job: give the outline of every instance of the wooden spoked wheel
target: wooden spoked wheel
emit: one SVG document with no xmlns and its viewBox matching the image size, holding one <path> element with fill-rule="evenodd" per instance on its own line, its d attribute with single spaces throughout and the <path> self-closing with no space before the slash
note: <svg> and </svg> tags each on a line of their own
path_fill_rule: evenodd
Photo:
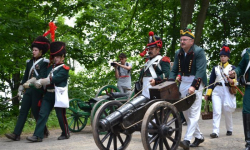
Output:
<svg viewBox="0 0 250 150">
<path fill-rule="evenodd" d="M 94 117 L 96 113 L 96 112 L 101 105 L 108 101 L 109 100 L 101 100 L 96 103 L 95 104 L 92 109 L 91 112 L 91 116 L 90 117 L 91 121 L 91 125 L 92 127 Z"/>
<path fill-rule="evenodd" d="M 86 126 L 87 122 L 89 116 L 83 115 L 83 113 L 84 111 L 79 108 L 78 103 L 82 103 L 83 101 L 79 99 L 71 99 L 69 103 L 69 107 L 66 111 L 66 115 L 68 123 L 69 130 L 73 132 L 79 132 Z"/>
<path fill-rule="evenodd" d="M 179 114 L 177 110 L 172 104 L 165 101 L 161 101 L 155 103 L 149 107 L 149 108 L 144 116 L 142 124 L 141 132 L 142 142 L 145 150 L 157 150 L 157 149 L 161 150 L 165 149 L 170 150 L 176 150 L 178 147 L 181 139 L 182 127 L 182 126 Z"/>
<path fill-rule="evenodd" d="M 94 140 L 97 146 L 100 150 L 125 150 L 129 143 L 130 143 L 132 135 L 130 134 L 124 133 L 120 125 L 119 124 L 112 127 L 108 131 L 100 130 L 99 126 L 99 121 L 101 118 L 105 118 L 110 114 L 120 107 L 122 104 L 121 102 L 115 101 L 109 101 L 100 106 L 95 115 L 94 118 L 92 126 L 92 129 Z"/>
<path fill-rule="evenodd" d="M 97 91 L 96 96 L 97 97 L 103 95 L 108 95 L 112 92 L 120 92 L 120 91 L 116 86 L 110 85 L 106 85 L 102 87 Z"/>
</svg>

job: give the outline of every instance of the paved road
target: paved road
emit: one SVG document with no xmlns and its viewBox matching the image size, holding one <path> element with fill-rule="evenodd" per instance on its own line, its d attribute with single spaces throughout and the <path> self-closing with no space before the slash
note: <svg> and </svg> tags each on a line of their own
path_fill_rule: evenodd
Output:
<svg viewBox="0 0 250 150">
<path fill-rule="evenodd" d="M 71 133 L 71 138 L 67 140 L 58 141 L 57 138 L 60 134 L 60 130 L 56 129 L 51 131 L 51 134 L 49 138 L 43 140 L 43 142 L 35 143 L 31 143 L 26 140 L 26 137 L 33 134 L 22 135 L 21 140 L 13 142 L 3 137 L 0 138 L 0 150 L 17 150 L 15 149 L 22 150 L 63 150 L 96 150 L 98 149 L 94 142 L 90 126 L 87 126 L 85 129 L 78 133 Z M 242 122 L 242 118 L 241 109 L 237 109 L 233 114 L 233 119 L 234 127 L 233 136 L 229 137 L 225 135 L 226 133 L 225 125 L 224 120 L 224 116 L 222 116 L 221 124 L 220 129 L 220 137 L 216 139 L 212 139 L 208 136 L 212 131 L 212 120 L 201 120 L 200 118 L 199 125 L 201 130 L 205 138 L 205 142 L 201 144 L 199 148 L 190 148 L 190 150 L 244 150 L 244 135 Z M 135 132 L 132 137 L 132 140 L 127 149 L 128 150 L 142 150 L 143 148 L 141 141 L 140 132 Z M 182 138 L 184 136 L 186 129 L 186 125 L 183 128 Z M 178 148 L 178 150 L 182 150 L 182 148 Z"/>
</svg>

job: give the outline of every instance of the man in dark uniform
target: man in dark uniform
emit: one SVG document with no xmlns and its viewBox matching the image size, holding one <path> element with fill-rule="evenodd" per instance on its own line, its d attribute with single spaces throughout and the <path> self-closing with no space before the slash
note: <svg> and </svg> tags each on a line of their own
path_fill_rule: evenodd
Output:
<svg viewBox="0 0 250 150">
<path fill-rule="evenodd" d="M 47 68 L 48 64 L 48 60 L 42 57 L 48 50 L 49 48 L 50 43 L 48 39 L 43 36 L 38 36 L 32 44 L 31 46 L 33 51 L 33 58 L 27 61 L 25 73 L 22 80 L 21 84 L 18 89 L 18 93 L 19 99 L 21 98 L 24 88 L 26 89 L 22 99 L 21 107 L 17 122 L 13 133 L 7 134 L 5 134 L 6 137 L 15 141 L 19 141 L 20 140 L 20 136 L 27 118 L 30 108 L 33 115 L 36 120 L 38 119 L 39 109 L 39 100 L 41 100 L 43 95 L 43 89 L 41 88 L 37 89 L 28 87 L 30 84 L 34 83 L 37 79 L 44 78 L 46 75 Z M 45 136 L 48 136 L 49 133 L 46 127 L 45 132 Z"/>
<path fill-rule="evenodd" d="M 143 90 L 141 95 L 139 95 L 119 108 L 114 112 L 108 116 L 104 119 L 99 120 L 99 124 L 104 130 L 106 129 L 110 129 L 110 126 L 111 128 L 113 122 L 117 122 L 117 118 L 118 119 L 125 115 L 132 110 L 138 107 L 143 103 L 145 103 L 150 99 L 149 90 L 150 86 L 151 88 L 151 84 L 150 82 L 158 83 L 167 78 L 168 78 L 170 70 L 170 60 L 167 56 L 163 57 L 160 54 L 160 50 L 162 47 L 162 41 L 160 37 L 154 35 L 154 34 L 151 30 L 149 33 L 149 41 L 147 45 L 147 49 L 148 49 L 149 58 L 141 71 L 139 80 L 143 83 Z M 143 56 L 142 53 L 144 54 L 148 53 L 145 51 L 141 53 L 141 56 Z"/>
<path fill-rule="evenodd" d="M 207 84 L 206 69 L 206 63 L 207 65 L 205 54 L 203 49 L 194 44 L 194 40 L 195 36 L 191 33 L 190 26 L 185 29 L 180 31 L 180 39 L 181 49 L 177 50 L 175 54 L 175 58 L 174 63 L 169 79 L 172 80 L 176 80 L 181 83 L 179 90 L 181 94 L 181 98 L 187 97 L 187 94 L 194 94 L 195 90 L 199 90 L 203 88 Z M 184 138 L 184 141 L 181 141 L 180 146 L 185 150 L 189 150 L 189 147 L 196 147 L 205 140 L 202 134 L 199 129 L 198 122 L 200 115 L 202 99 L 202 91 L 196 91 L 196 99 L 192 106 L 187 110 L 183 112 L 187 122 L 187 131 Z M 190 145 L 190 141 L 191 141 L 193 136 L 195 137 L 195 141 Z"/>
<path fill-rule="evenodd" d="M 43 98 L 41 109 L 39 113 L 39 117 L 33 136 L 27 137 L 27 140 L 34 142 L 42 142 L 43 136 L 43 131 L 49 116 L 49 115 L 55 104 L 55 99 L 56 95 L 55 90 L 55 86 L 58 87 L 67 87 L 67 84 L 69 75 L 69 70 L 70 68 L 68 66 L 64 65 L 64 59 L 66 55 L 66 50 L 65 43 L 61 42 L 52 42 L 50 46 L 50 55 L 54 62 L 54 64 L 50 66 L 47 70 L 47 77 L 43 79 L 41 79 L 35 82 L 35 87 L 40 87 L 41 85 L 46 86 L 46 92 Z M 55 107 L 55 109 L 57 116 L 62 132 L 61 136 L 57 138 L 59 140 L 67 139 L 71 136 L 68 129 L 68 125 L 66 117 L 66 108 Z M 67 99 L 68 101 L 68 96 Z"/>
<path fill-rule="evenodd" d="M 236 69 L 230 72 L 229 73 L 230 77 L 234 77 L 233 78 L 236 76 L 238 77 L 243 76 L 245 83 L 244 81 L 245 87 L 245 93 L 243 99 L 243 124 L 245 137 L 246 145 L 245 144 L 246 149 L 244 150 L 250 150 L 250 78 L 249 73 L 250 75 L 250 68 L 249 70 L 250 64 L 250 49 L 248 48 L 242 51 L 242 58 L 239 64 L 236 68 Z"/>
<path fill-rule="evenodd" d="M 150 98 L 149 93 L 149 88 L 153 85 L 160 83 L 164 81 L 169 77 L 170 69 L 170 58 L 166 56 L 162 57 L 160 53 L 160 51 L 162 47 L 162 42 L 161 38 L 155 35 L 154 34 L 151 30 L 149 33 L 149 41 L 147 45 L 148 55 L 149 53 L 149 58 L 142 69 L 140 73 L 139 81 L 141 81 L 143 86 L 143 88 L 142 95 L 143 95 L 148 98 Z M 142 57 L 142 52 L 141 55 Z"/>
</svg>

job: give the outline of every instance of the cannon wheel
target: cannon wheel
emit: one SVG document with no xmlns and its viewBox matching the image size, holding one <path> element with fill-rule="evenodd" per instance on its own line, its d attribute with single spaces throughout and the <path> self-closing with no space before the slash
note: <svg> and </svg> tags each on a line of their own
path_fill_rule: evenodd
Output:
<svg viewBox="0 0 250 150">
<path fill-rule="evenodd" d="M 120 92 L 120 91 L 116 86 L 110 85 L 106 85 L 102 87 L 97 91 L 96 96 L 97 97 L 103 95 L 107 95 L 112 92 Z"/>
<path fill-rule="evenodd" d="M 94 116 L 96 113 L 96 112 L 101 105 L 108 101 L 109 100 L 101 100 L 96 103 L 95 104 L 92 109 L 91 112 L 91 118 L 90 116 L 91 122 L 91 127 L 93 122 Z"/>
<path fill-rule="evenodd" d="M 170 150 L 176 150 L 178 147 L 181 139 L 182 127 L 179 114 L 176 108 L 171 104 L 165 101 L 155 102 L 152 106 L 151 105 L 144 116 L 142 124 L 141 132 L 142 142 L 145 150 L 154 150 L 158 148 L 161 150 L 165 149 Z"/>
<path fill-rule="evenodd" d="M 70 99 L 69 106 L 70 108 L 67 109 L 67 120 L 69 124 L 68 125 L 70 131 L 75 132 L 79 132 L 86 126 L 88 118 L 88 116 L 85 116 L 80 113 L 83 112 L 80 108 L 79 109 L 78 103 L 82 103 L 84 102 L 80 99 L 72 99 L 71 101 Z"/>
<path fill-rule="evenodd" d="M 108 116 L 110 114 L 120 107 L 122 104 L 121 102 L 117 101 L 110 101 L 105 103 L 97 110 L 95 117 L 94 115 L 94 118 L 92 128 L 93 136 L 96 144 L 100 150 L 125 150 L 129 143 L 130 143 L 132 135 L 130 134 L 126 134 L 119 131 L 121 131 L 121 127 L 118 125 L 115 126 L 110 129 L 112 130 L 104 131 L 100 131 L 98 127 L 99 122 L 100 118 Z"/>
</svg>

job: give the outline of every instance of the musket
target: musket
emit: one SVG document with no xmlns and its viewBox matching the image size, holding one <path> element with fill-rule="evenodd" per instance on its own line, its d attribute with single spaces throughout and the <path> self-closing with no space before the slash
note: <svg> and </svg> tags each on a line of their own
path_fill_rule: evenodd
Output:
<svg viewBox="0 0 250 150">
<path fill-rule="evenodd" d="M 16 96 L 12 98 L 2 102 L 1 104 L 4 104 L 10 101 L 11 100 L 12 100 L 17 97 L 19 96 L 17 94 Z"/>
</svg>

